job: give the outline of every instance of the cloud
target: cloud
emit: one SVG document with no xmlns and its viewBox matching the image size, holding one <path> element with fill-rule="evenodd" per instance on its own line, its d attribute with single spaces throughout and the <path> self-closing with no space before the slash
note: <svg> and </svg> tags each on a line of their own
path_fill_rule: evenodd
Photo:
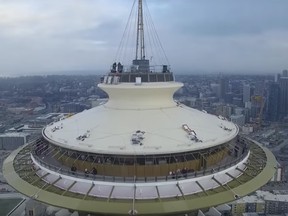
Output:
<svg viewBox="0 0 288 216">
<path fill-rule="evenodd" d="M 288 24 L 286 17 L 288 2 L 284 0 L 273 1 L 269 0 L 243 0 L 239 1 L 223 0 L 208 0 L 204 1 L 190 0 L 147 0 L 148 6 L 167 55 L 175 70 L 186 71 L 196 70 L 209 71 L 225 71 L 240 70 L 271 71 L 280 70 L 287 65 L 285 57 L 287 52 L 288 36 Z M 103 70 L 109 66 L 113 60 L 123 33 L 133 0 L 4 0 L 0 0 L 0 73 L 17 73 L 28 72 L 43 73 L 47 71 L 76 70 L 80 69 L 89 70 Z"/>
<path fill-rule="evenodd" d="M 188 41 L 185 37 L 189 37 L 190 43 L 186 44 L 185 49 L 175 44 L 167 51 L 171 54 L 172 64 L 181 71 L 190 72 L 210 71 L 211 72 L 223 72 L 227 73 L 232 72 L 249 72 L 268 73 L 266 72 L 277 73 L 287 66 L 287 60 L 286 53 L 288 53 L 288 31 L 271 31 L 264 34 L 257 34 L 233 35 L 222 37 L 221 36 L 215 37 L 208 36 L 204 37 L 182 35 L 178 38 L 174 39 L 181 41 Z M 180 52 L 181 54 L 181 58 L 176 59 Z"/>
<path fill-rule="evenodd" d="M 3 30 L 1 31 L 8 36 L 27 36 L 36 35 L 49 36 L 65 34 L 97 27 L 106 22 L 110 22 L 117 19 L 123 15 L 123 8 L 120 4 L 118 8 L 111 7 L 107 1 L 100 0 L 96 1 L 90 1 L 86 0 L 82 1 L 74 0 L 51 0 L 47 1 L 41 0 L 30 0 L 24 1 L 18 0 L 12 0 L 10 1 L 5 1 L 0 3 L 0 26 Z"/>
<path fill-rule="evenodd" d="M 224 35 L 239 34 L 260 34 L 267 31 L 288 29 L 288 24 L 285 19 L 284 15 L 288 6 L 288 2 L 284 0 L 280 0 L 273 3 L 267 0 L 262 0 L 248 1 L 250 0 L 234 1 L 221 0 L 215 1 L 211 0 L 201 1 L 194 1 L 182 0 L 182 3 L 185 2 L 185 7 L 178 2 L 170 3 L 175 15 L 175 19 L 172 20 L 172 26 L 177 27 L 177 30 L 185 34 L 190 34 L 202 36 L 211 35 L 209 36 L 219 35 L 226 36 Z"/>
<path fill-rule="evenodd" d="M 111 7 L 111 2 L 102 0 L 94 1 L 87 0 L 83 1 L 71 0 L 51 0 L 47 1 L 29 0 L 25 1 L 17 0 L 10 1 L 0 1 L 0 56 L 1 61 L 0 66 L 0 73 L 19 73 L 23 72 L 27 73 L 31 72 L 71 70 L 82 69 L 95 69 L 98 61 L 105 61 L 104 57 L 109 58 L 103 52 L 108 48 L 105 48 L 111 38 L 108 33 L 109 29 L 107 26 L 110 26 L 110 31 L 116 25 L 113 23 L 121 23 L 119 17 L 126 16 L 125 4 L 118 7 Z M 99 66 L 104 68 L 104 65 Z"/>
</svg>

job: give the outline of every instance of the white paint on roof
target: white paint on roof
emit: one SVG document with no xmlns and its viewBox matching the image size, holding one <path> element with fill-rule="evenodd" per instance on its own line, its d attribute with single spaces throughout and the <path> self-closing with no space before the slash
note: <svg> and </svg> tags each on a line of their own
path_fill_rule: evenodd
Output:
<svg viewBox="0 0 288 216">
<path fill-rule="evenodd" d="M 222 118 L 193 109 L 181 104 L 177 104 L 173 99 L 173 94 L 183 84 L 174 82 L 168 83 L 144 83 L 140 86 L 136 86 L 132 83 L 128 83 L 116 85 L 99 84 L 101 88 L 108 92 L 110 98 L 107 103 L 82 112 L 73 116 L 47 126 L 43 131 L 43 135 L 51 142 L 63 147 L 81 151 L 110 154 L 119 154 L 123 155 L 136 154 L 159 154 L 192 151 L 221 144 L 234 138 L 238 133 L 238 127 L 234 124 Z M 195 131 L 198 139 L 203 142 L 198 142 L 189 139 L 187 132 L 183 130 L 182 125 L 187 124 L 190 129 Z M 131 140 L 133 135 L 138 130 L 145 132 L 141 144 L 132 144 Z"/>
</svg>

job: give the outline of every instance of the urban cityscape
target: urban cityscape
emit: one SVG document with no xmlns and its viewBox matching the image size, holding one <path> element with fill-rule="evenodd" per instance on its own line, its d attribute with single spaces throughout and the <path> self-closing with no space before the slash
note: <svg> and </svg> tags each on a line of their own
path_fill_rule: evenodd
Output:
<svg viewBox="0 0 288 216">
<path fill-rule="evenodd" d="M 278 74 L 272 75 L 192 75 L 177 75 L 176 80 L 184 83 L 183 88 L 176 92 L 174 99 L 190 107 L 215 115 L 224 117 L 238 125 L 241 134 L 252 138 L 270 149 L 274 154 L 278 162 L 274 178 L 268 184 L 252 194 L 239 200 L 208 210 L 207 215 L 215 215 L 208 211 L 214 211 L 226 215 L 238 215 L 246 213 L 282 215 L 288 212 L 288 195 L 287 184 L 288 173 L 286 169 L 288 162 L 287 154 L 288 150 L 288 112 L 288 71 L 284 70 Z M 1 158 L 1 167 L 4 160 L 12 151 L 38 137 L 43 127 L 66 116 L 78 113 L 107 102 L 107 94 L 96 86 L 101 80 L 101 76 L 84 75 L 66 76 L 50 75 L 52 76 L 33 76 L 8 78 L 0 78 L 1 108 L 1 132 L 0 136 Z M 20 215 L 26 208 L 26 215 L 29 215 L 29 207 L 34 210 L 35 203 L 31 204 L 32 200 L 19 194 L 11 187 L 7 183 L 1 173 L 1 183 L 0 187 L 2 204 L 0 209 L 6 209 L 3 215 L 7 214 L 17 206 L 11 215 Z M 42 215 L 45 210 L 47 215 L 65 210 L 49 207 L 38 203 L 42 207 L 37 208 L 38 215 Z M 4 199 L 12 199 L 11 206 L 6 203 Z"/>
</svg>

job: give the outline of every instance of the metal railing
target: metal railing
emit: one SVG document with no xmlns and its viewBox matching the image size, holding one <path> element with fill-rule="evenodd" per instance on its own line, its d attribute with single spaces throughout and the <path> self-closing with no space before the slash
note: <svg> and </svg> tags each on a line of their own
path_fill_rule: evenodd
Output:
<svg viewBox="0 0 288 216">
<path fill-rule="evenodd" d="M 228 163 L 223 164 L 218 166 L 212 167 L 198 171 L 192 171 L 185 173 L 180 172 L 170 175 L 163 176 L 145 177 L 137 177 L 132 176 L 128 177 L 120 176 L 109 176 L 101 175 L 97 174 L 95 175 L 91 173 L 85 173 L 81 171 L 71 171 L 69 167 L 58 167 L 54 165 L 48 163 L 41 158 L 37 155 L 36 155 L 34 151 L 31 151 L 31 155 L 35 160 L 40 165 L 50 170 L 61 174 L 75 177 L 85 179 L 97 181 L 118 182 L 136 183 L 137 182 L 156 182 L 173 181 L 181 179 L 188 179 L 208 175 L 224 170 L 237 164 L 245 158 L 248 154 L 250 150 L 246 150 L 240 156 L 233 160 Z"/>
</svg>

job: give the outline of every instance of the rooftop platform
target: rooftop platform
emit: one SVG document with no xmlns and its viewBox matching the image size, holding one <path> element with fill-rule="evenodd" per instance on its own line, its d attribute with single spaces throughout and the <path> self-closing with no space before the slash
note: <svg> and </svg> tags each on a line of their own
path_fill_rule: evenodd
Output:
<svg viewBox="0 0 288 216">
<path fill-rule="evenodd" d="M 131 183 L 127 184 L 111 182 L 93 181 L 89 179 L 85 179 L 69 178 L 65 175 L 48 173 L 39 165 L 35 170 L 35 165 L 31 160 L 29 145 L 15 151 L 5 160 L 3 172 L 7 180 L 11 185 L 24 194 L 46 203 L 80 211 L 94 212 L 111 215 L 125 215 L 134 208 L 140 215 L 164 215 L 171 212 L 175 214 L 183 213 L 206 207 L 228 202 L 251 193 L 268 182 L 274 174 L 276 165 L 276 161 L 272 153 L 255 142 L 247 139 L 244 140 L 250 147 L 250 153 L 246 162 L 244 160 L 231 170 L 226 170 L 220 176 L 220 172 L 205 176 L 205 178 L 194 178 L 195 181 L 184 179 L 175 179 L 167 182 L 141 183 Z"/>
<path fill-rule="evenodd" d="M 100 197 L 108 199 L 133 199 L 137 200 L 148 199 L 154 199 L 173 198 L 178 196 L 196 194 L 194 193 L 202 192 L 202 188 L 208 191 L 209 190 L 226 184 L 235 178 L 239 178 L 247 168 L 246 164 L 250 153 L 248 153 L 241 161 L 230 167 L 224 167 L 220 170 L 201 172 L 203 173 L 198 172 L 198 175 L 189 175 L 169 176 L 169 178 L 157 178 L 146 179 L 142 178 L 139 179 L 127 178 L 125 182 L 120 181 L 116 178 L 108 177 L 99 177 L 96 175 L 94 180 L 90 178 L 86 174 L 79 175 L 64 173 L 59 170 L 52 170 L 43 166 L 32 157 L 32 160 L 35 166 L 34 167 L 37 176 L 41 178 L 42 180 L 59 188 L 84 195 L 88 194 L 91 196 Z M 91 187 L 98 189 L 96 190 L 89 191 Z M 60 174 L 61 179 L 57 180 Z"/>
<path fill-rule="evenodd" d="M 190 108 L 182 104 L 178 104 L 170 98 L 173 107 L 160 107 L 142 110 L 136 108 L 126 109 L 116 106 L 118 103 L 116 94 L 114 100 L 110 100 L 106 104 L 87 110 L 58 122 L 48 125 L 43 131 L 43 135 L 47 141 L 56 145 L 69 149 L 85 152 L 90 152 L 102 154 L 134 155 L 165 154 L 187 152 L 213 147 L 230 141 L 238 135 L 238 127 L 234 124 L 226 120 L 222 117 L 208 114 L 204 112 Z M 133 138 L 137 136 L 137 131 L 143 132 L 141 142 L 133 143 Z M 128 102 L 123 104 L 130 106 L 129 103 L 137 104 L 136 100 L 126 98 Z M 187 130 L 183 129 L 183 125 L 186 125 L 196 133 L 190 134 Z M 129 83 L 124 87 L 119 85 L 119 89 L 133 88 Z M 155 99 L 158 105 L 163 104 L 160 100 Z M 115 91 L 120 94 L 122 91 Z M 153 87 L 151 91 L 156 91 Z M 166 86 L 165 82 L 162 86 Z M 131 92 L 131 90 L 126 91 Z"/>
</svg>

